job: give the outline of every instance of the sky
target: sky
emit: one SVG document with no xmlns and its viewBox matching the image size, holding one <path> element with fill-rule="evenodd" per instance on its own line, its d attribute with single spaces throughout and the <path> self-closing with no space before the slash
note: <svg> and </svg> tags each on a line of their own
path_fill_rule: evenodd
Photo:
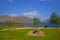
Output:
<svg viewBox="0 0 60 40">
<path fill-rule="evenodd" d="M 32 18 L 35 16 L 40 18 L 41 20 L 48 19 L 53 11 L 57 12 L 60 16 L 60 0 L 0 0 L 0 16 L 6 15 L 13 16 L 11 17 L 16 16 L 26 16 Z"/>
</svg>

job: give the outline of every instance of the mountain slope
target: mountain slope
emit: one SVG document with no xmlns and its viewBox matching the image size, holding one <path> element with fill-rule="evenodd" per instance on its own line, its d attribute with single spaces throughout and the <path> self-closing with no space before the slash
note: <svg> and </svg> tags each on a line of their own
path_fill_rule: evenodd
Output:
<svg viewBox="0 0 60 40">
<path fill-rule="evenodd" d="M 23 16 L 17 16 L 13 17 L 5 16 L 0 16 L 0 22 L 4 22 L 8 21 L 17 22 L 25 23 L 29 22 L 33 22 L 34 21 L 30 18 Z"/>
</svg>

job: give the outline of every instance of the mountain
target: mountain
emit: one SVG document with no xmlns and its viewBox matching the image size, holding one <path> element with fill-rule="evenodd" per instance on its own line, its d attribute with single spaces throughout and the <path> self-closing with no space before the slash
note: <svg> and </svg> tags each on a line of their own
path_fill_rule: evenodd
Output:
<svg viewBox="0 0 60 40">
<path fill-rule="evenodd" d="M 27 23 L 32 23 L 34 21 L 32 19 L 24 16 L 16 16 L 12 17 L 5 15 L 4 16 L 0 16 L 0 22 L 4 22 L 9 21 L 16 22 Z M 44 22 L 49 22 L 49 19 L 47 19 L 45 20 L 40 21 L 43 22 L 46 23 Z"/>
<path fill-rule="evenodd" d="M 8 21 L 8 20 L 10 17 L 6 15 L 2 16 L 0 16 L 0 22 L 4 22 Z"/>
<path fill-rule="evenodd" d="M 12 20 L 15 22 L 27 23 L 30 23 L 34 21 L 30 18 L 23 16 L 16 16 L 18 17 L 12 17 L 16 19 Z"/>
<path fill-rule="evenodd" d="M 8 21 L 17 22 L 26 23 L 30 22 L 30 23 L 34 21 L 30 18 L 23 16 L 18 16 L 12 17 L 8 16 L 4 15 L 6 16 L 0 16 L 0 22 L 4 22 Z"/>
<path fill-rule="evenodd" d="M 46 20 L 42 20 L 41 22 L 49 22 L 49 19 L 44 19 Z"/>
</svg>

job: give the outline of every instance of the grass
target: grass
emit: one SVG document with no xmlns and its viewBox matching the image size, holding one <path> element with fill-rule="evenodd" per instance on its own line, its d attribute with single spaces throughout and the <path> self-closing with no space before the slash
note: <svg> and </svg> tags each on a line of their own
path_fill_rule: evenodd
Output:
<svg viewBox="0 0 60 40">
<path fill-rule="evenodd" d="M 0 26 L 0 30 L 4 29 L 13 28 L 21 28 L 21 27 L 16 25 L 12 25 L 12 26 L 7 27 L 9 26 Z"/>
<path fill-rule="evenodd" d="M 12 30 L 8 31 L 0 32 L 0 40 L 60 40 L 60 29 L 40 29 L 40 31 L 44 31 L 46 35 L 45 37 L 32 36 L 27 36 L 27 34 L 30 30 L 31 32 L 31 29 L 26 29 L 22 30 Z M 32 30 L 33 30 L 33 29 L 32 28 Z"/>
<path fill-rule="evenodd" d="M 4 27 L 2 26 L 0 26 L 0 30 L 4 29 Z"/>
</svg>

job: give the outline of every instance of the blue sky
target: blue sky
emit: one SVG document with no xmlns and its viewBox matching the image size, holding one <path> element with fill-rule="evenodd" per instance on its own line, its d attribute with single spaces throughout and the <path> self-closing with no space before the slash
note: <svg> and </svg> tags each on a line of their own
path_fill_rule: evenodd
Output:
<svg viewBox="0 0 60 40">
<path fill-rule="evenodd" d="M 34 16 L 37 16 L 43 20 L 46 19 L 48 19 L 53 11 L 57 12 L 60 16 L 60 0 L 0 0 L 0 16 L 4 15 L 17 16 L 27 16 L 31 18 Z"/>
</svg>

